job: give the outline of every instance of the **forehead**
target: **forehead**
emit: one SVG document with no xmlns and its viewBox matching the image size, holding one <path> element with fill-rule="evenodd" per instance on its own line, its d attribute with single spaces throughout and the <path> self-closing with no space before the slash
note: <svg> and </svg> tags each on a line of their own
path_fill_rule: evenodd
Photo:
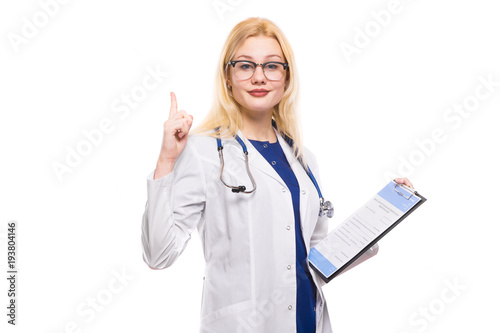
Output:
<svg viewBox="0 0 500 333">
<path fill-rule="evenodd" d="M 263 36 L 257 36 L 253 37 L 250 37 L 245 40 L 243 44 L 238 47 L 235 53 L 234 59 L 238 58 L 245 59 L 255 60 L 264 59 L 279 59 L 283 60 L 283 54 L 280 46 L 278 42 L 275 38 Z"/>
</svg>

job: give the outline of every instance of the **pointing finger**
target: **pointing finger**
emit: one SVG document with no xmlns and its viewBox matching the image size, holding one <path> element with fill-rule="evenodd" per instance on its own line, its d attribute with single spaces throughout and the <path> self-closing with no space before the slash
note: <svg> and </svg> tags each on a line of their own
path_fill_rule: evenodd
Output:
<svg viewBox="0 0 500 333">
<path fill-rule="evenodd" d="M 173 118 L 177 113 L 177 103 L 175 94 L 172 92 L 170 93 L 171 99 L 171 106 L 169 115 L 169 119 Z"/>
</svg>

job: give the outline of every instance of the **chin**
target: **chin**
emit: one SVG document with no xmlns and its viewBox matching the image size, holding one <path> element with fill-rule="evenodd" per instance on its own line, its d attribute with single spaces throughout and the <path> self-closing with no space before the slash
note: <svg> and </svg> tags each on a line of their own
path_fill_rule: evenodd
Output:
<svg viewBox="0 0 500 333">
<path fill-rule="evenodd" d="M 245 103 L 245 105 L 243 105 L 246 109 L 255 111 L 260 112 L 268 111 L 269 110 L 275 108 L 273 107 L 279 103 L 279 101 L 275 103 L 274 102 L 270 103 L 269 101 L 263 101 L 259 103 L 253 101 L 253 103 Z"/>
<path fill-rule="evenodd" d="M 244 106 L 247 110 L 250 110 L 256 112 L 265 112 L 273 108 L 274 107 L 268 104 L 264 105 L 259 104 L 257 105 L 253 104 L 249 104 Z"/>
</svg>

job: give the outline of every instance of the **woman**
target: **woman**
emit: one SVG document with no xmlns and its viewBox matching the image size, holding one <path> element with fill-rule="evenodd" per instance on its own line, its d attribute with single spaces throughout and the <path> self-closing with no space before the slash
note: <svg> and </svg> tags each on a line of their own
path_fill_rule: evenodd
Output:
<svg viewBox="0 0 500 333">
<path fill-rule="evenodd" d="M 201 314 L 201 332 L 332 332 L 325 299 L 321 289 L 323 282 L 307 264 L 307 253 L 328 232 L 327 217 L 319 215 L 319 195 L 306 171 L 308 166 L 319 181 L 318 168 L 314 155 L 303 146 L 296 116 L 298 85 L 294 57 L 290 45 L 278 27 L 267 19 L 251 18 L 237 24 L 227 38 L 218 64 L 213 107 L 201 125 L 189 134 L 194 118 L 184 111 L 177 111 L 176 96 L 172 93 L 169 119 L 164 123 L 164 136 L 156 168 L 147 178 L 148 200 L 143 218 L 142 235 L 144 261 L 153 269 L 164 269 L 173 264 L 185 247 L 196 227 L 202 240 L 206 263 Z M 376 249 L 364 254 L 352 267 L 377 253 Z M 220 136 L 224 160 L 219 158 L 217 140 Z M 401 183 L 412 184 L 406 179 L 397 179 Z M 285 141 L 287 135 L 293 142 Z"/>
</svg>

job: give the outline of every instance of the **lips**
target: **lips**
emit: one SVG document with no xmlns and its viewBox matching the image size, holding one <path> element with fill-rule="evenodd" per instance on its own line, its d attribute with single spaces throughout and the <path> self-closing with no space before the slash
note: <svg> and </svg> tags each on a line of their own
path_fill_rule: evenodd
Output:
<svg viewBox="0 0 500 333">
<path fill-rule="evenodd" d="M 256 89 L 249 92 L 249 94 L 256 97 L 261 97 L 266 95 L 270 92 L 268 90 L 262 89 Z"/>
</svg>

